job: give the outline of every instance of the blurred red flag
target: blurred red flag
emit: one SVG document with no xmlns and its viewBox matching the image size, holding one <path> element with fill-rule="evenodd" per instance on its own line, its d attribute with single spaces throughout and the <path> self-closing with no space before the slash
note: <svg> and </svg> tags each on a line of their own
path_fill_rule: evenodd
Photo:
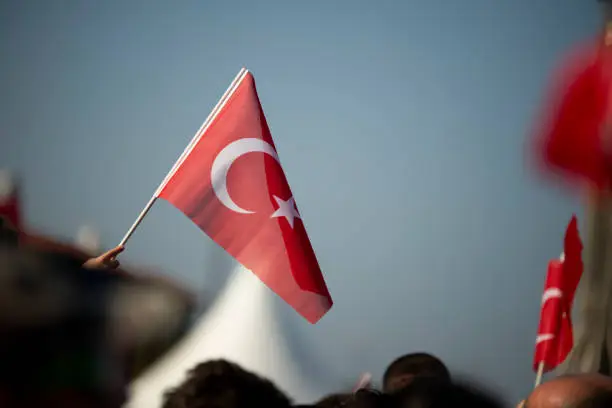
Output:
<svg viewBox="0 0 612 408">
<path fill-rule="evenodd" d="M 19 231 L 21 230 L 21 211 L 18 190 L 14 179 L 10 173 L 6 171 L 0 170 L 0 222 L 6 227 Z"/>
<path fill-rule="evenodd" d="M 583 269 L 582 256 L 582 245 L 579 234 L 576 216 L 573 216 L 567 228 L 564 243 L 564 253 L 559 260 L 550 261 L 547 274 L 542 300 L 540 320 L 536 343 L 533 367 L 536 372 L 541 362 L 544 364 L 544 372 L 551 371 L 564 361 L 573 347 L 573 333 L 571 319 L 571 311 L 576 290 L 582 274 Z"/>
<path fill-rule="evenodd" d="M 192 142 L 159 192 L 158 197 L 165 199 L 185 214 L 203 231 L 253 273 L 312 324 L 316 322 L 332 307 L 332 300 L 284 173 L 258 97 L 253 76 L 245 69 L 235 87 L 209 123 Z"/>
<path fill-rule="evenodd" d="M 611 149 L 604 146 L 603 138 L 612 139 L 611 129 L 605 130 L 612 117 L 610 99 L 612 89 L 611 52 L 610 47 L 603 46 L 600 37 L 596 42 L 579 47 L 565 63 L 559 68 L 551 91 L 542 112 L 543 116 L 538 126 L 536 152 L 542 163 L 550 170 L 559 172 L 567 178 L 581 184 L 585 182 L 599 188 L 609 187 L 612 179 Z"/>
</svg>

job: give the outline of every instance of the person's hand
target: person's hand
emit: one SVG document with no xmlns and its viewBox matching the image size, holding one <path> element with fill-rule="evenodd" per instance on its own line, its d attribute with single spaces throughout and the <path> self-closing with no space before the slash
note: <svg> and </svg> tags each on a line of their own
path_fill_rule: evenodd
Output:
<svg viewBox="0 0 612 408">
<path fill-rule="evenodd" d="M 119 261 L 115 258 L 124 250 L 124 247 L 119 246 L 110 250 L 95 258 L 91 258 L 83 264 L 83 267 L 90 269 L 117 269 L 120 265 Z"/>
</svg>

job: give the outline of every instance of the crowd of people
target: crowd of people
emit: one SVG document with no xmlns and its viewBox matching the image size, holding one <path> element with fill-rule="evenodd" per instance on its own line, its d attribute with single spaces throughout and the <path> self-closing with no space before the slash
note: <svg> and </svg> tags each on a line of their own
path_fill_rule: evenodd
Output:
<svg viewBox="0 0 612 408">
<path fill-rule="evenodd" d="M 356 391 L 329 395 L 310 405 L 292 405 L 291 399 L 268 380 L 248 371 L 229 361 L 217 360 L 203 362 L 190 371 L 186 380 L 176 388 L 167 392 L 162 408 L 237 408 L 253 406 L 258 407 L 285 408 L 295 407 L 330 408 L 433 408 L 459 407 L 491 408 L 504 406 L 500 400 L 476 385 L 454 379 L 445 364 L 438 358 L 428 353 L 419 352 L 408 354 L 398 358 L 389 365 L 383 376 L 380 390 L 367 387 Z M 612 408 L 612 378 L 597 374 L 584 374 L 571 376 L 561 376 L 539 386 L 523 401 L 518 404 L 516 408 Z"/>
<path fill-rule="evenodd" d="M 118 248 L 84 262 L 63 254 L 45 252 L 22 244 L 14 231 L 0 227 L 0 408 L 55 408 L 119 408 L 129 400 L 127 368 L 121 358 L 126 339 L 119 341 L 108 335 L 108 303 L 114 298 L 108 294 L 117 286 L 112 270 L 120 265 L 115 257 L 123 250 Z M 161 408 L 290 408 L 294 407 L 347 408 L 373 408 L 502 407 L 501 401 L 475 384 L 456 379 L 440 359 L 428 353 L 411 353 L 396 359 L 386 368 L 379 390 L 369 386 L 359 389 L 325 396 L 309 405 L 298 405 L 271 381 L 226 360 L 202 361 L 188 372 L 183 382 L 165 393 Z M 612 407 L 612 378 L 596 374 L 564 376 L 545 382 L 518 404 L 522 408 L 587 408 Z"/>
<path fill-rule="evenodd" d="M 299 405 L 298 407 L 340 408 L 415 407 L 444 407 L 448 406 L 495 407 L 502 406 L 496 399 L 473 387 L 454 383 L 446 366 L 435 356 L 425 353 L 412 353 L 399 358 L 390 365 L 383 376 L 382 387 L 380 391 L 368 387 L 352 392 L 339 393 L 326 396 L 310 405 Z M 293 406 L 290 396 L 286 395 L 269 380 L 250 372 L 231 362 L 224 360 L 212 360 L 200 364 L 190 371 L 186 380 L 167 394 L 162 408 L 226 408 L 254 406 L 258 407 L 289 408 Z"/>
</svg>

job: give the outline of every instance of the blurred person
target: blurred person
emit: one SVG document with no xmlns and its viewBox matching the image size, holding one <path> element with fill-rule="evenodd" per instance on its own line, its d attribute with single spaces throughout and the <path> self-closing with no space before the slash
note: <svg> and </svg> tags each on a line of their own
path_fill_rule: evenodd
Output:
<svg viewBox="0 0 612 408">
<path fill-rule="evenodd" d="M 325 396 L 320 399 L 315 403 L 313 405 L 318 407 L 325 408 L 341 407 L 345 405 L 347 401 L 354 397 L 356 392 L 362 389 L 372 389 L 371 383 L 372 375 L 368 372 L 363 372 L 360 376 L 356 384 L 352 388 L 352 392 L 338 392 L 330 394 Z"/>
<path fill-rule="evenodd" d="M 347 400 L 343 402 L 341 406 L 345 408 L 395 408 L 395 400 L 390 396 L 384 393 L 382 393 L 376 390 L 368 389 L 359 389 Z"/>
<path fill-rule="evenodd" d="M 64 253 L 42 251 L 28 246 L 0 245 L 0 407 L 58 407 L 67 408 L 74 406 L 114 408 L 121 406 L 125 398 L 125 387 L 130 378 L 126 355 L 137 346 L 150 343 L 164 336 L 172 328 L 177 315 L 177 305 L 185 305 L 182 294 L 167 285 L 136 278 L 128 274 L 108 273 L 106 261 L 117 252 L 110 251 L 89 264 L 91 269 L 84 268 L 81 258 Z"/>
<path fill-rule="evenodd" d="M 484 408 L 500 408 L 503 406 L 499 400 L 477 388 L 470 385 L 454 383 L 443 378 L 431 377 L 416 377 L 411 383 L 389 396 L 394 400 L 391 404 L 396 408 L 453 408 L 457 407 Z"/>
<path fill-rule="evenodd" d="M 0 393 L 5 399 L 3 407 L 43 407 L 50 408 L 91 407 L 112 408 L 119 407 L 123 400 L 123 385 L 121 381 L 121 365 L 108 339 L 109 322 L 106 311 L 106 299 L 116 282 L 114 275 L 102 270 L 93 269 L 85 271 L 80 260 L 66 255 L 46 253 L 27 248 L 2 245 L 0 250 Z"/>
<path fill-rule="evenodd" d="M 612 407 L 612 378 L 598 374 L 581 374 L 573 375 L 561 376 L 546 382 L 540 385 L 530 394 L 526 400 L 520 402 L 516 408 L 597 408 Z"/>
<path fill-rule="evenodd" d="M 394 392 L 410 384 L 415 378 L 423 376 L 434 377 L 449 382 L 451 381 L 450 372 L 444 363 L 438 358 L 428 353 L 418 352 L 405 355 L 398 358 L 391 363 L 386 370 L 382 378 L 383 387 L 383 391 L 387 393 Z"/>
<path fill-rule="evenodd" d="M 0 245 L 47 253 L 52 253 L 80 260 L 84 267 L 92 272 L 81 276 L 81 280 L 90 280 L 91 289 L 96 285 L 93 270 L 112 272 L 112 278 L 123 283 L 114 285 L 114 289 L 109 292 L 112 298 L 105 301 L 108 306 L 108 315 L 113 327 L 117 342 L 124 343 L 126 363 L 129 368 L 128 377 L 133 378 L 145 370 L 163 354 L 188 331 L 190 323 L 189 319 L 196 306 L 196 299 L 192 294 L 170 280 L 163 278 L 163 273 L 152 273 L 150 268 L 140 271 L 128 271 L 121 269 L 117 257 L 123 251 L 123 247 L 116 247 L 96 257 L 92 257 L 78 248 L 44 236 L 19 232 L 10 223 L 3 225 L 0 216 Z M 150 319 L 141 319 L 142 315 L 149 315 Z M 208 307 L 208 302 L 203 302 L 203 308 Z"/>
<path fill-rule="evenodd" d="M 86 260 L 83 264 L 84 267 L 88 269 L 118 269 L 121 263 L 115 258 L 125 249 L 121 246 L 118 246 L 96 257 Z M 20 246 L 20 238 L 22 238 L 24 234 L 20 233 L 7 222 L 5 218 L 0 217 L 0 245 L 7 246 Z M 25 239 L 25 246 L 32 246 L 32 244 Z"/>
<path fill-rule="evenodd" d="M 292 406 L 291 400 L 270 381 L 244 369 L 235 363 L 222 359 L 207 361 L 199 364 L 189 371 L 187 378 L 183 383 L 166 393 L 162 408 L 251 408 L 255 407 L 268 408 L 288 408 Z"/>
<path fill-rule="evenodd" d="M 325 408 L 339 408 L 345 405 L 346 402 L 350 400 L 353 396 L 353 394 L 347 393 L 337 393 L 331 394 L 326 396 L 322 398 L 314 404 L 316 407 Z"/>
<path fill-rule="evenodd" d="M 0 245 L 17 245 L 19 235 L 16 230 L 12 228 L 12 227 L 4 217 L 0 217 Z"/>
</svg>

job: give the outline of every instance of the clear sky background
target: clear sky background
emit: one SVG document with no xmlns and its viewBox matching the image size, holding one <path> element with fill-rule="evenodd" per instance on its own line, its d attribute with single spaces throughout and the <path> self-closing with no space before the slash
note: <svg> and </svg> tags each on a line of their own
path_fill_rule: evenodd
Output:
<svg viewBox="0 0 612 408">
<path fill-rule="evenodd" d="M 561 252 L 563 230 L 579 202 L 566 192 L 538 179 L 524 166 L 524 144 L 550 70 L 570 45 L 592 34 L 600 25 L 596 0 L 451 0 L 175 1 L 14 1 L 0 1 L 0 167 L 16 170 L 24 180 L 26 217 L 32 229 L 71 238 L 83 222 L 98 226 L 108 247 L 117 243 L 242 65 L 252 70 L 280 156 L 336 304 L 330 314 L 313 328 L 284 306 L 288 327 L 316 357 L 313 361 L 339 381 L 329 387 L 338 387 L 370 369 L 378 379 L 389 360 L 408 351 L 425 350 L 439 354 L 455 371 L 469 373 L 489 383 L 511 401 L 519 399 L 532 385 L 531 363 L 546 262 Z M 123 260 L 161 266 L 168 274 L 196 289 L 215 289 L 227 271 L 228 258 L 178 211 L 160 202 L 134 236 Z"/>
</svg>

